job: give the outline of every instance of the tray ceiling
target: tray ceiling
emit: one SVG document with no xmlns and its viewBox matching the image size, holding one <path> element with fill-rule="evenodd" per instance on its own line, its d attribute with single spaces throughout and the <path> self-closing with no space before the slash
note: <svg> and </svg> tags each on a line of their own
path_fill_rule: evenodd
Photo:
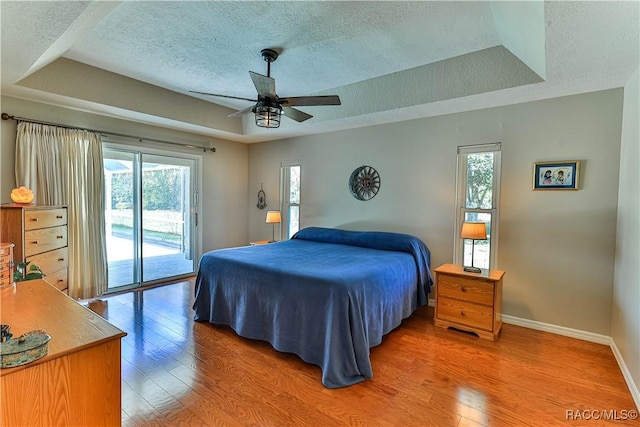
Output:
<svg viewBox="0 0 640 427">
<path fill-rule="evenodd" d="M 83 1 L 27 2 L 1 1 L 2 94 L 238 141 L 254 142 L 510 104 L 623 86 L 638 66 L 639 38 L 639 2 L 340 2 L 185 2 Z M 270 67 L 280 96 L 340 94 L 342 107 L 300 107 L 315 117 L 302 124 L 283 118 L 281 129 L 256 128 L 251 113 L 240 118 L 227 117 L 233 111 L 251 106 L 250 102 L 190 94 L 192 90 L 252 98 L 256 95 L 248 71 L 266 74 L 266 64 L 259 55 L 262 48 L 277 48 L 281 57 Z"/>
</svg>

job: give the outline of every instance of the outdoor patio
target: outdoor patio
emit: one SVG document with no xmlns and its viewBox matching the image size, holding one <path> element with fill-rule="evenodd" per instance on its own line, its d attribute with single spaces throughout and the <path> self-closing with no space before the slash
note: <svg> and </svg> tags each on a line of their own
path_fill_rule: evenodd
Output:
<svg viewBox="0 0 640 427">
<path fill-rule="evenodd" d="M 194 261 L 186 258 L 184 253 L 177 248 L 164 244 L 148 242 L 144 242 L 142 246 L 142 257 L 143 281 L 147 282 L 194 272 L 195 268 Z M 109 281 L 109 289 L 131 284 L 133 283 L 133 240 L 112 235 L 107 238 L 107 245 Z"/>
</svg>

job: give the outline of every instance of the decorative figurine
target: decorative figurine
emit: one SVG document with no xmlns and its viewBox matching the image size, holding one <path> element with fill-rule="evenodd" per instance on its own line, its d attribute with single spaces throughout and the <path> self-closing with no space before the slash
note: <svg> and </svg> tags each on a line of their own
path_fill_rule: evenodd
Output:
<svg viewBox="0 0 640 427">
<path fill-rule="evenodd" d="M 10 332 L 10 325 L 6 324 L 2 324 L 0 327 L 1 327 L 1 331 L 0 342 L 4 342 L 9 340 L 10 338 L 11 340 L 12 335 Z"/>
<path fill-rule="evenodd" d="M 262 188 L 262 183 L 261 185 L 261 189 L 258 193 L 258 201 L 257 205 L 258 209 L 263 209 L 266 207 L 267 207 L 266 199 L 266 195 Z"/>
</svg>

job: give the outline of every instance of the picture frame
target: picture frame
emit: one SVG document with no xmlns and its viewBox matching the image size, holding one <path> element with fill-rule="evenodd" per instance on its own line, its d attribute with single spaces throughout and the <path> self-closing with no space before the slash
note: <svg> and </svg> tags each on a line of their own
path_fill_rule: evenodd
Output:
<svg viewBox="0 0 640 427">
<path fill-rule="evenodd" d="M 533 190 L 579 190 L 580 166 L 580 160 L 570 160 L 568 161 L 555 161 L 535 162 L 533 165 Z"/>
</svg>

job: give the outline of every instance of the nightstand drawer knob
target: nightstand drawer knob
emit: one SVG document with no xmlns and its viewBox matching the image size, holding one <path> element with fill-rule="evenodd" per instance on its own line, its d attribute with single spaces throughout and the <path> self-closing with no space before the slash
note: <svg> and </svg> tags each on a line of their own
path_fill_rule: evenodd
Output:
<svg viewBox="0 0 640 427">
<path fill-rule="evenodd" d="M 468 289 L 464 286 L 462 286 L 461 289 L 462 292 L 466 292 L 467 290 Z"/>
<path fill-rule="evenodd" d="M 460 314 L 462 315 L 460 316 L 466 316 L 466 312 L 462 310 L 461 310 Z"/>
</svg>

